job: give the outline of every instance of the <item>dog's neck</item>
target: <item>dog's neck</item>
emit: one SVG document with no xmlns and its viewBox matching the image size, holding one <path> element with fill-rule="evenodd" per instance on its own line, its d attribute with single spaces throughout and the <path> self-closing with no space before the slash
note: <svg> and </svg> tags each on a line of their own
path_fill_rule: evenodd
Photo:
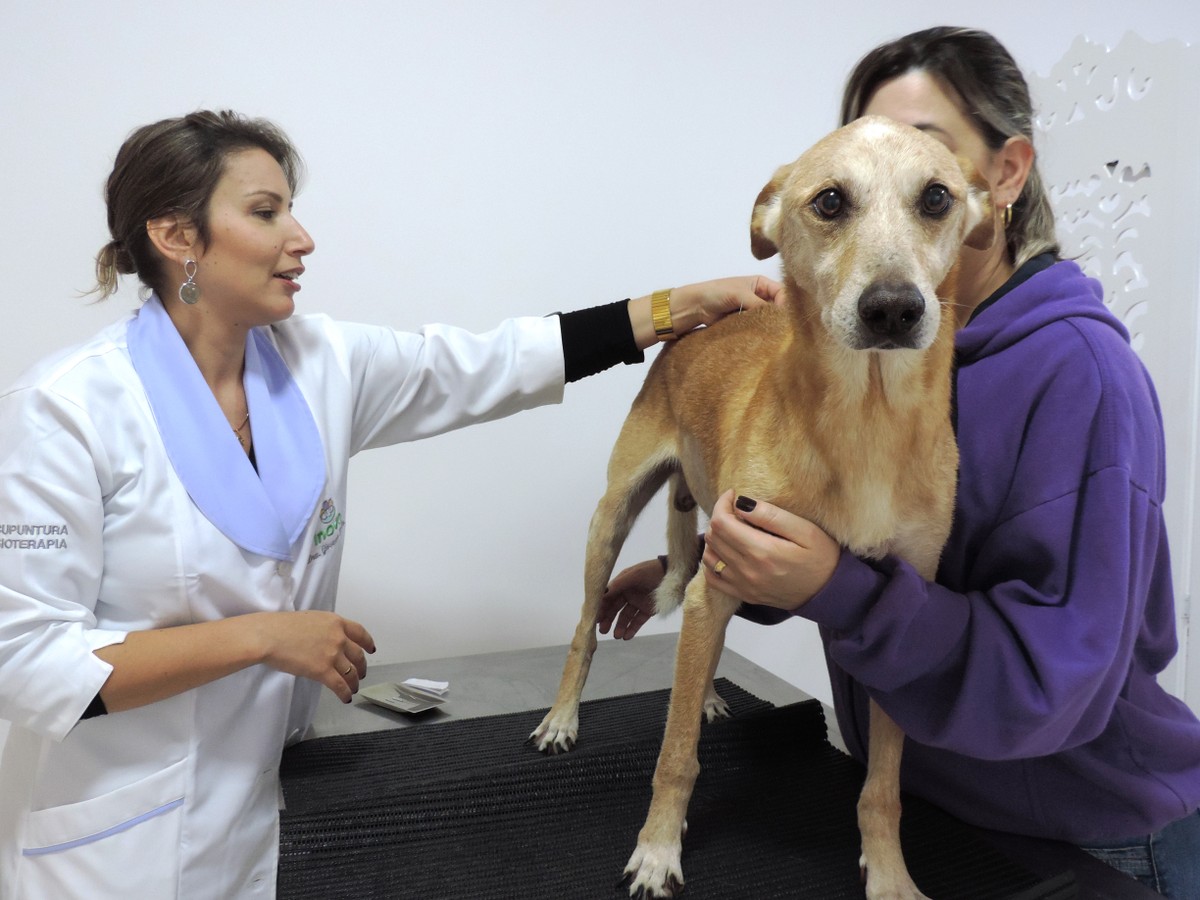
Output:
<svg viewBox="0 0 1200 900">
<path fill-rule="evenodd" d="M 784 382 L 786 394 L 823 408 L 828 412 L 822 418 L 832 427 L 841 427 L 842 416 L 858 414 L 900 414 L 915 403 L 945 402 L 948 408 L 954 331 L 954 311 L 944 304 L 937 339 L 927 350 L 853 350 L 833 338 L 823 323 L 817 305 L 808 293 L 793 283 L 789 285 L 788 314 L 786 318 L 793 333 L 792 346 L 805 355 L 805 360 L 789 354 L 782 358 L 777 376 Z"/>
</svg>

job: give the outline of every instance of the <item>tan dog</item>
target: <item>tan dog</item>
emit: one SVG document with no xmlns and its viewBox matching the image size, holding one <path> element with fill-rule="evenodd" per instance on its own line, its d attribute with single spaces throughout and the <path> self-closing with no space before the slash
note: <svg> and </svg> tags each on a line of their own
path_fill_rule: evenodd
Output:
<svg viewBox="0 0 1200 900">
<path fill-rule="evenodd" d="M 684 606 L 667 724 L 648 816 L 626 870 L 631 896 L 672 898 L 683 884 L 680 856 L 686 809 L 698 772 L 697 749 L 702 713 L 711 718 L 726 711 L 711 685 L 726 628 L 740 601 L 710 588 L 699 563 L 695 499 L 708 513 L 724 489 L 771 502 L 813 520 L 857 555 L 875 558 L 895 553 L 931 580 L 950 529 L 958 456 L 949 415 L 957 258 L 963 244 L 986 248 L 993 238 L 992 213 L 985 185 L 938 141 L 908 126 L 872 116 L 856 121 L 821 140 L 793 164 L 780 168 L 758 197 L 752 219 L 752 248 L 758 259 L 781 253 L 788 302 L 727 319 L 662 350 L 633 405 L 610 458 L 607 490 L 590 522 L 585 571 L 585 601 L 555 704 L 530 739 L 543 751 L 570 750 L 577 733 L 579 700 L 596 644 L 595 627 L 603 591 L 632 522 L 669 476 L 673 501 L 669 519 L 669 570 L 655 597 L 658 613 Z M 867 898 L 922 898 L 905 866 L 900 847 L 899 769 L 904 735 L 872 702 L 868 774 L 858 807 Z"/>
</svg>

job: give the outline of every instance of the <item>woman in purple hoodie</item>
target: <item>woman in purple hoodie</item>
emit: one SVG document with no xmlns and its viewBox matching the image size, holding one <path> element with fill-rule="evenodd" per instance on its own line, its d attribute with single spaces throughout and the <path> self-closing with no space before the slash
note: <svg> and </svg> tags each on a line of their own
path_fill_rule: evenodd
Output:
<svg viewBox="0 0 1200 900">
<path fill-rule="evenodd" d="M 753 497 L 722 496 L 710 521 L 703 561 L 710 583 L 743 600 L 742 616 L 767 623 L 799 615 L 818 623 L 825 648 L 838 721 L 850 753 L 865 760 L 868 698 L 875 698 L 907 735 L 902 776 L 903 788 L 978 826 L 1074 843 L 1172 898 L 1200 898 L 1200 723 L 1186 705 L 1160 688 L 1155 679 L 1176 653 L 1175 613 L 1164 519 L 1164 439 L 1155 391 L 1122 326 L 1104 305 L 1101 286 L 1059 256 L 1050 206 L 1034 160 L 1031 104 L 1027 84 L 1009 53 L 990 34 L 937 27 L 879 46 L 861 60 L 845 86 L 842 122 L 877 113 L 920 127 L 971 159 L 991 185 L 997 237 L 989 251 L 963 250 L 956 346 L 955 417 L 960 463 L 955 523 L 934 582 L 926 581 L 900 559 L 862 560 L 843 550 L 816 525 Z M 628 639 L 653 610 L 648 594 L 662 577 L 660 564 L 651 560 L 620 573 L 610 586 L 600 629 Z"/>
</svg>

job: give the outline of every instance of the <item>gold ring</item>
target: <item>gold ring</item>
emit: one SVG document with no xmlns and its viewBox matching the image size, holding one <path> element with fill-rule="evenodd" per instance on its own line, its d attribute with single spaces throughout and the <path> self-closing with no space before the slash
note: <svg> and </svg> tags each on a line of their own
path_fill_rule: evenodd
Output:
<svg viewBox="0 0 1200 900">
<path fill-rule="evenodd" d="M 719 560 L 713 567 L 713 571 L 717 576 L 721 576 L 723 571 L 726 567 L 727 563 L 723 560 Z"/>
<path fill-rule="evenodd" d="M 341 673 L 344 676 L 349 675 L 354 668 L 352 663 L 348 668 Z"/>
</svg>

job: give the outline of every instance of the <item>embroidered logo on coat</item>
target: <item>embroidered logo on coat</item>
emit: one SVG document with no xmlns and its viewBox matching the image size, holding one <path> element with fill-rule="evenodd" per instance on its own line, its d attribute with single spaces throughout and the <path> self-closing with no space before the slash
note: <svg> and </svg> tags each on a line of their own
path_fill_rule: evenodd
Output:
<svg viewBox="0 0 1200 900">
<path fill-rule="evenodd" d="M 332 498 L 327 498 L 322 502 L 318 514 L 318 527 L 313 534 L 312 549 L 307 561 L 311 562 L 327 553 L 339 542 L 344 525 L 343 516 L 337 510 Z"/>
</svg>

